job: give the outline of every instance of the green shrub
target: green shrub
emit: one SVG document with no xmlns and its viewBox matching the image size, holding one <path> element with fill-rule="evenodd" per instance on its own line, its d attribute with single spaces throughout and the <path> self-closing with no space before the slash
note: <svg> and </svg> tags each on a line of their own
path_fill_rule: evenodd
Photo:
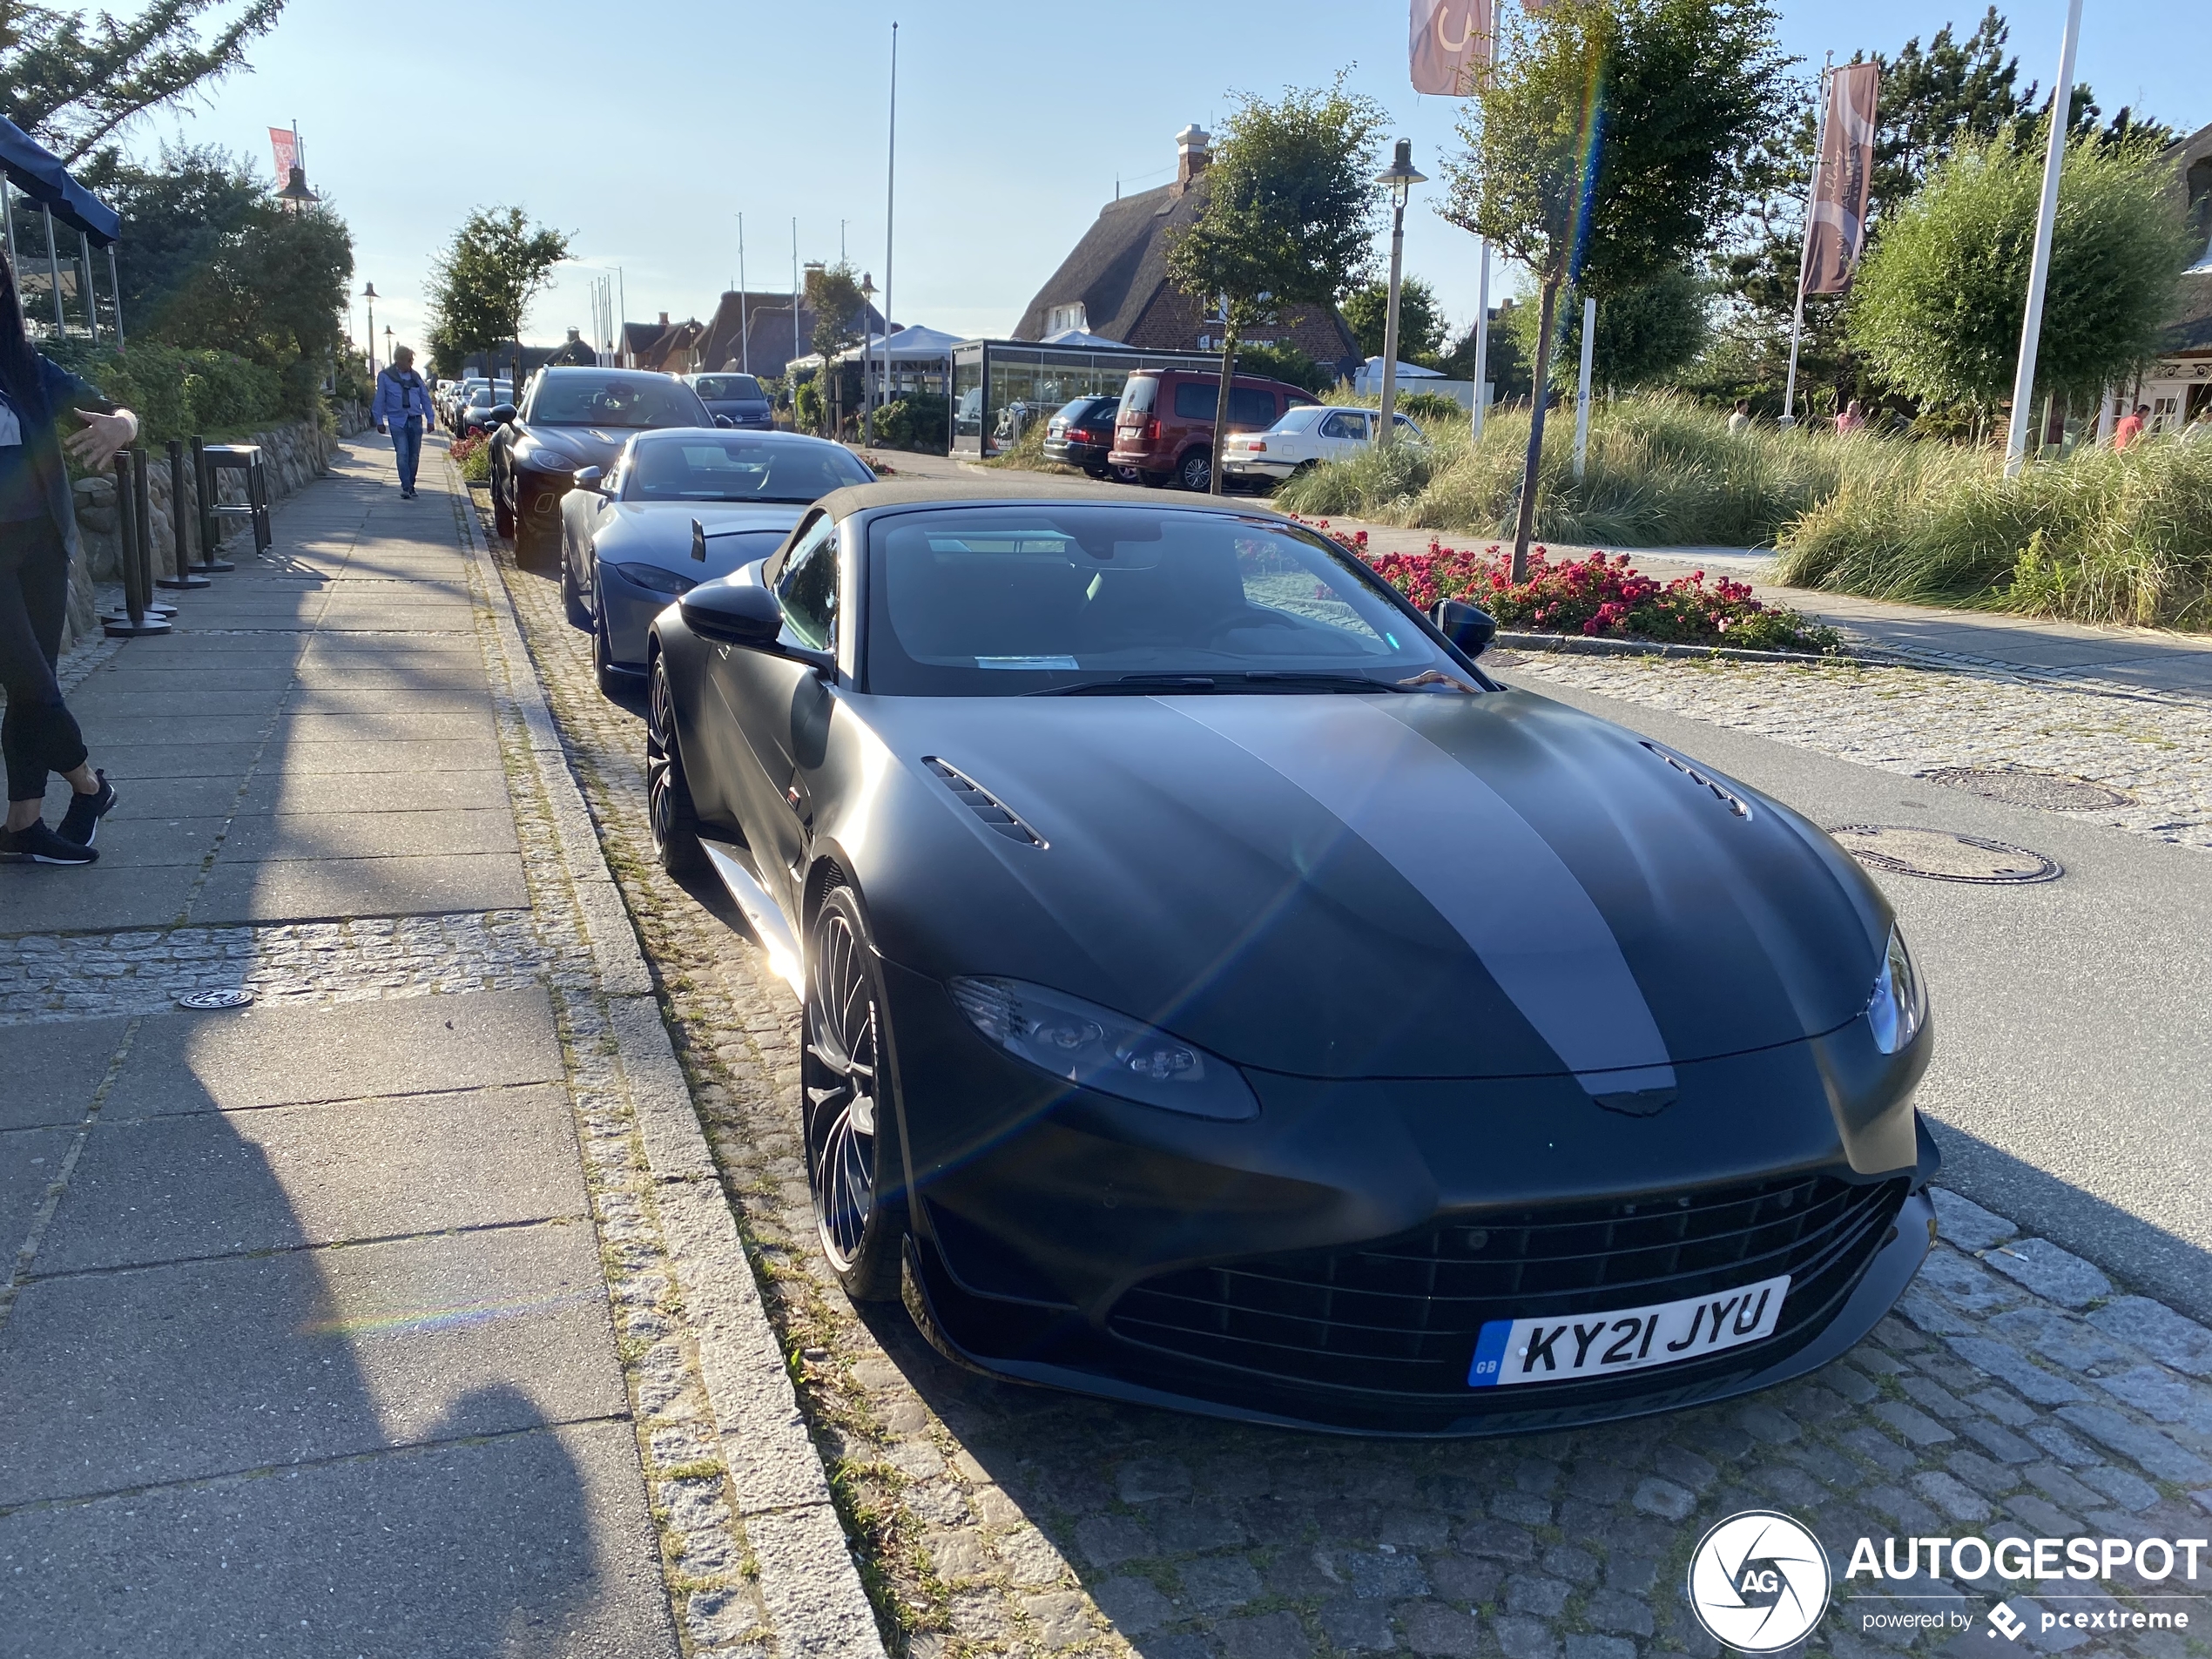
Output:
<svg viewBox="0 0 2212 1659">
<path fill-rule="evenodd" d="M 947 453 L 947 412 L 943 398 L 926 395 L 919 398 L 892 400 L 875 411 L 873 428 L 875 441 L 885 447 L 940 454 Z"/>
<path fill-rule="evenodd" d="M 142 442 L 157 446 L 172 438 L 238 436 L 287 419 L 303 418 L 317 406 L 311 401 L 301 414 L 290 412 L 280 373 L 228 353 L 183 349 L 151 341 L 138 341 L 120 354 L 111 347 L 94 349 L 80 343 L 51 353 L 140 418 Z"/>
</svg>

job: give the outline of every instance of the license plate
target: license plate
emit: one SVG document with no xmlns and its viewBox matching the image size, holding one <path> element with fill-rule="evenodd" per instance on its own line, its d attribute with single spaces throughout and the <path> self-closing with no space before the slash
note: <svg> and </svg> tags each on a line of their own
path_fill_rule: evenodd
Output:
<svg viewBox="0 0 2212 1659">
<path fill-rule="evenodd" d="M 1762 1339 L 1776 1331 L 1791 1279 L 1787 1274 L 1718 1294 L 1603 1313 L 1487 1322 L 1480 1329 L 1467 1381 L 1474 1388 L 1575 1379 L 1679 1363 Z"/>
</svg>

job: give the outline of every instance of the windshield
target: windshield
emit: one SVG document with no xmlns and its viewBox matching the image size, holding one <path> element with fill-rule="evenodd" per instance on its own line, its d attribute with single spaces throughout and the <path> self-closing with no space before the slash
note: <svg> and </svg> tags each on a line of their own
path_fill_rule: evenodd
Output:
<svg viewBox="0 0 2212 1659">
<path fill-rule="evenodd" d="M 585 374 L 548 376 L 534 393 L 528 419 L 530 425 L 568 425 L 637 428 L 712 424 L 694 391 L 675 380 L 637 376 L 600 376 Z"/>
<path fill-rule="evenodd" d="M 1006 695 L 1071 689 L 1121 690 L 1123 677 L 1185 676 L 1202 683 L 1130 687 L 1140 691 L 1280 691 L 1313 676 L 1317 689 L 1387 689 L 1432 672 L 1472 690 L 1470 677 L 1427 639 L 1355 556 L 1279 521 L 1148 507 L 954 508 L 881 517 L 869 529 L 868 689 L 894 695 Z"/>
<path fill-rule="evenodd" d="M 717 374 L 700 376 L 693 383 L 694 388 L 702 398 L 721 401 L 765 401 L 765 396 L 757 380 L 749 374 Z"/>
<path fill-rule="evenodd" d="M 748 501 L 807 503 L 838 488 L 873 482 L 873 473 L 843 447 L 823 442 L 700 436 L 638 441 L 624 492 L 624 500 Z"/>
</svg>

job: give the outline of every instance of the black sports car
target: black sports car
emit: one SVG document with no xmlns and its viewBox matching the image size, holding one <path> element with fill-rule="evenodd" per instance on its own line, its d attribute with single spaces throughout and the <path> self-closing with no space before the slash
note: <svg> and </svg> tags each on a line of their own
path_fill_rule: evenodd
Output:
<svg viewBox="0 0 2212 1659">
<path fill-rule="evenodd" d="M 671 375 L 651 372 L 563 366 L 545 368 L 527 382 L 520 411 L 505 407 L 492 411 L 496 425 L 488 447 L 496 526 L 501 535 L 514 536 L 516 558 L 526 563 L 550 557 L 560 546 L 562 498 L 572 486 L 577 474 L 589 466 L 610 470 L 630 436 L 642 429 L 683 427 L 711 428 L 715 423 L 693 389 Z"/>
<path fill-rule="evenodd" d="M 650 642 L 649 788 L 656 844 L 671 867 L 710 862 L 803 1000 L 805 1136 L 823 1249 L 856 1298 L 902 1296 L 933 1344 L 995 1375 L 1200 1411 L 1369 1433 L 1465 1434 L 1563 1426 L 1737 1394 L 1811 1371 L 1858 1340 L 1911 1280 L 1930 1243 L 1935 1150 L 1911 1103 L 1931 1048 L 1925 999 L 1881 894 L 1816 826 L 1663 746 L 1482 674 L 1489 619 L 1460 604 L 1425 618 L 1351 554 L 1263 508 L 1138 502 L 1085 485 L 890 484 L 829 495 L 769 559 L 692 589 L 657 618 Z"/>
</svg>

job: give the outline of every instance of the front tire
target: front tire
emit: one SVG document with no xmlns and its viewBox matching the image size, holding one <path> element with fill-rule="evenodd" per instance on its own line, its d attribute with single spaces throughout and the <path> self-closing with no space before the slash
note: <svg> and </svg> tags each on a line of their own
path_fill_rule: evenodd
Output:
<svg viewBox="0 0 2212 1659">
<path fill-rule="evenodd" d="M 593 618 L 584 605 L 575 577 L 573 562 L 570 556 L 571 551 L 564 531 L 560 577 L 561 595 L 567 621 L 577 629 L 586 630 L 595 627 Z"/>
<path fill-rule="evenodd" d="M 516 518 L 511 506 L 502 502 L 496 474 L 492 476 L 490 486 L 494 511 L 495 529 L 501 536 L 512 539 L 516 533 Z M 516 550 L 519 558 L 519 547 Z"/>
<path fill-rule="evenodd" d="M 591 626 L 595 676 L 600 693 L 611 699 L 617 699 L 628 685 L 628 679 L 616 668 L 606 624 L 604 595 L 595 578 L 592 609 L 595 616 Z"/>
<path fill-rule="evenodd" d="M 892 1301 L 900 1294 L 901 1244 L 906 1227 L 906 1207 L 898 1186 L 880 974 L 856 896 L 841 884 L 826 896 L 813 923 L 808 949 L 801 1075 L 809 1181 L 823 1251 L 848 1297 L 856 1301 Z"/>
<path fill-rule="evenodd" d="M 678 745 L 674 699 L 664 657 L 655 656 L 651 677 L 647 726 L 647 786 L 650 830 L 656 859 L 665 873 L 679 879 L 699 872 L 706 862 L 698 836 L 699 822 L 684 769 Z"/>
</svg>

